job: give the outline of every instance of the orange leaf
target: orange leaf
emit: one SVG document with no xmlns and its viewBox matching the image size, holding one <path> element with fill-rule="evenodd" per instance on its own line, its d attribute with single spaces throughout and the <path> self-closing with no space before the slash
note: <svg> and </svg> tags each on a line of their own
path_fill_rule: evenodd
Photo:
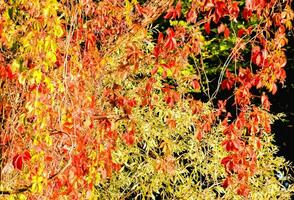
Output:
<svg viewBox="0 0 294 200">
<path fill-rule="evenodd" d="M 192 83 L 192 88 L 193 86 L 194 90 L 199 91 L 201 87 L 200 86 L 199 82 L 197 80 L 193 80 Z"/>
<path fill-rule="evenodd" d="M 248 196 L 248 195 L 250 191 L 247 185 L 245 184 L 241 184 L 237 191 L 237 194 L 245 197 Z"/>
</svg>

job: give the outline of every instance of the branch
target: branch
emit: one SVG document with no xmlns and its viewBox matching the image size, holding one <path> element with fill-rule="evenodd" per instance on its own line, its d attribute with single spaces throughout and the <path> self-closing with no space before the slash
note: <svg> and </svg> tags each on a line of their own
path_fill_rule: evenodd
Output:
<svg viewBox="0 0 294 200">
<path fill-rule="evenodd" d="M 27 191 L 31 188 L 33 184 L 32 183 L 28 185 L 21 188 L 16 189 L 11 191 L 1 191 L 0 189 L 0 195 L 6 195 L 19 194 Z M 70 158 L 66 165 L 57 172 L 56 173 L 52 175 L 47 178 L 47 181 L 51 180 L 58 176 L 58 175 L 62 173 L 71 165 L 72 160 L 71 156 Z M 56 134 L 61 133 L 66 135 L 71 138 L 69 134 L 63 131 L 57 130 L 51 130 L 52 134 Z M 71 139 L 71 141 L 73 147 L 73 142 Z M 43 180 L 42 182 L 44 182 Z"/>
<path fill-rule="evenodd" d="M 156 20 L 173 4 L 174 0 L 149 0 L 144 4 L 144 8 L 145 6 L 149 12 L 150 11 L 142 22 L 142 26 L 145 27 L 152 23 Z"/>
<path fill-rule="evenodd" d="M 107 57 L 113 53 L 111 52 L 113 52 L 122 47 L 124 42 L 130 42 L 130 38 L 132 38 L 144 28 L 151 24 L 152 23 L 156 20 L 173 4 L 174 0 L 148 0 L 144 5 L 145 8 L 149 10 L 149 12 L 143 20 L 138 24 L 133 24 L 128 32 L 129 33 L 124 34 L 118 38 L 112 46 L 108 51 L 104 53 L 105 57 Z"/>
<path fill-rule="evenodd" d="M 118 121 L 123 119 L 127 119 L 130 117 L 126 114 L 122 115 L 94 115 L 94 120 L 98 120 L 109 119 L 115 119 L 115 121 Z"/>
</svg>

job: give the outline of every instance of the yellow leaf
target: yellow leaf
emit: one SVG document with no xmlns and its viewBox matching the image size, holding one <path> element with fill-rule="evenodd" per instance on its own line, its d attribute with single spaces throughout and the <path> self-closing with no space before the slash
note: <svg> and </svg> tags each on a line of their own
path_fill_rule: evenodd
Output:
<svg viewBox="0 0 294 200">
<path fill-rule="evenodd" d="M 46 84 L 51 93 L 54 92 L 54 88 L 55 90 L 54 85 L 52 82 L 50 78 L 46 77 L 45 77 L 44 81 Z"/>
<path fill-rule="evenodd" d="M 40 144 L 39 143 L 39 137 L 37 136 L 35 136 L 33 140 L 33 144 L 36 145 Z"/>
<path fill-rule="evenodd" d="M 104 59 L 103 58 L 100 62 L 100 63 L 103 67 L 106 63 L 106 60 Z"/>
<path fill-rule="evenodd" d="M 42 79 L 42 72 L 39 70 L 35 70 L 33 73 L 33 78 L 38 85 L 41 81 Z"/>
<path fill-rule="evenodd" d="M 21 73 L 18 78 L 19 83 L 23 85 L 25 84 L 26 78 L 26 74 L 25 73 Z"/>
<path fill-rule="evenodd" d="M 22 43 L 24 48 L 28 50 L 30 50 L 32 46 L 31 43 L 31 42 L 33 39 L 34 38 L 35 38 L 34 32 L 30 32 L 26 35 L 27 36 L 23 38 Z"/>
<path fill-rule="evenodd" d="M 48 146 L 51 146 L 52 144 L 52 138 L 50 137 L 51 136 L 47 134 L 45 137 L 45 141 Z"/>
<path fill-rule="evenodd" d="M 94 160 L 97 156 L 96 152 L 94 151 L 92 151 L 89 156 L 90 159 Z"/>
<path fill-rule="evenodd" d="M 31 102 L 28 102 L 25 106 L 26 110 L 27 108 L 28 114 L 30 114 L 34 111 L 34 107 L 33 107 Z"/>
<path fill-rule="evenodd" d="M 50 62 L 55 63 L 57 59 L 56 60 L 56 56 L 55 53 L 54 53 L 50 51 L 49 50 L 46 54 L 46 59 Z"/>
<path fill-rule="evenodd" d="M 100 144 L 100 152 L 103 152 L 105 148 L 103 144 Z"/>
<path fill-rule="evenodd" d="M 45 7 L 43 10 L 43 15 L 47 18 L 50 14 L 50 7 Z"/>
<path fill-rule="evenodd" d="M 18 197 L 19 200 L 26 200 L 27 199 L 25 195 L 23 194 L 19 194 Z"/>
<path fill-rule="evenodd" d="M 20 67 L 20 64 L 18 60 L 16 59 L 15 59 L 12 64 L 11 67 L 12 72 L 14 72 L 14 73 L 18 71 L 19 71 Z"/>
<path fill-rule="evenodd" d="M 54 28 L 54 35 L 58 37 L 61 37 L 63 34 L 64 33 L 62 27 L 60 25 L 56 25 Z"/>
<path fill-rule="evenodd" d="M 127 24 L 130 26 L 132 25 L 132 21 L 130 17 L 131 15 L 131 11 L 132 13 L 133 8 L 132 4 L 127 0 L 125 2 L 125 15 Z"/>
<path fill-rule="evenodd" d="M 44 49 L 46 52 L 51 51 L 55 52 L 57 48 L 57 45 L 54 41 L 50 36 L 48 36 L 45 38 Z"/>
<path fill-rule="evenodd" d="M 57 80 L 58 84 L 58 92 L 64 92 L 65 90 L 64 86 L 60 80 Z"/>
<path fill-rule="evenodd" d="M 41 192 L 43 188 L 42 189 L 42 185 L 43 177 L 39 176 L 33 176 L 32 181 L 32 189 L 31 189 L 33 193 L 37 193 Z"/>
<path fill-rule="evenodd" d="M 291 30 L 292 28 L 292 24 L 291 20 L 287 20 L 286 22 L 285 20 L 285 25 L 287 29 Z"/>
</svg>

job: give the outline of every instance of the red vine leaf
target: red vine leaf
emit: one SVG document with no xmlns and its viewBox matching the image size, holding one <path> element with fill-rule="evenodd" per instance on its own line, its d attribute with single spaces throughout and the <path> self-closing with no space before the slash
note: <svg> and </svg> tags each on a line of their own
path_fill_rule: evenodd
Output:
<svg viewBox="0 0 294 200">
<path fill-rule="evenodd" d="M 204 24 L 205 33 L 206 32 L 208 34 L 210 34 L 210 21 Z"/>
<path fill-rule="evenodd" d="M 13 164 L 14 168 L 21 170 L 23 166 L 24 161 L 27 161 L 31 159 L 31 156 L 29 152 L 27 151 L 26 151 L 22 154 L 16 154 L 13 158 Z"/>
<path fill-rule="evenodd" d="M 134 130 L 132 130 L 128 132 L 123 135 L 123 138 L 126 144 L 130 146 L 134 144 L 135 140 L 134 132 L 135 134 Z"/>
<path fill-rule="evenodd" d="M 241 184 L 238 189 L 237 192 L 237 194 L 245 197 L 248 196 L 250 191 L 247 185 L 245 184 Z"/>
</svg>

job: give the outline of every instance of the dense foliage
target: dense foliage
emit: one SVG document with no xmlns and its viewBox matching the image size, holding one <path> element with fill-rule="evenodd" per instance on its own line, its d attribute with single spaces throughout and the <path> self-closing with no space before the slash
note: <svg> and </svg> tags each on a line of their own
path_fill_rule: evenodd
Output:
<svg viewBox="0 0 294 200">
<path fill-rule="evenodd" d="M 59 0 L 0 0 L 0 109 L 1 113 L 0 142 L 0 194 L 10 199 L 203 199 L 279 199 L 289 199 L 294 188 L 288 171 L 292 166 L 281 157 L 274 156 L 277 151 L 271 131 L 271 124 L 278 116 L 271 115 L 268 93 L 275 94 L 279 84 L 284 84 L 286 60 L 284 47 L 287 43 L 286 30 L 292 30 L 293 12 L 288 1 L 272 0 L 248 0 L 244 1 L 218 0 L 150 0 L 146 2 L 134 0 Z"/>
</svg>

